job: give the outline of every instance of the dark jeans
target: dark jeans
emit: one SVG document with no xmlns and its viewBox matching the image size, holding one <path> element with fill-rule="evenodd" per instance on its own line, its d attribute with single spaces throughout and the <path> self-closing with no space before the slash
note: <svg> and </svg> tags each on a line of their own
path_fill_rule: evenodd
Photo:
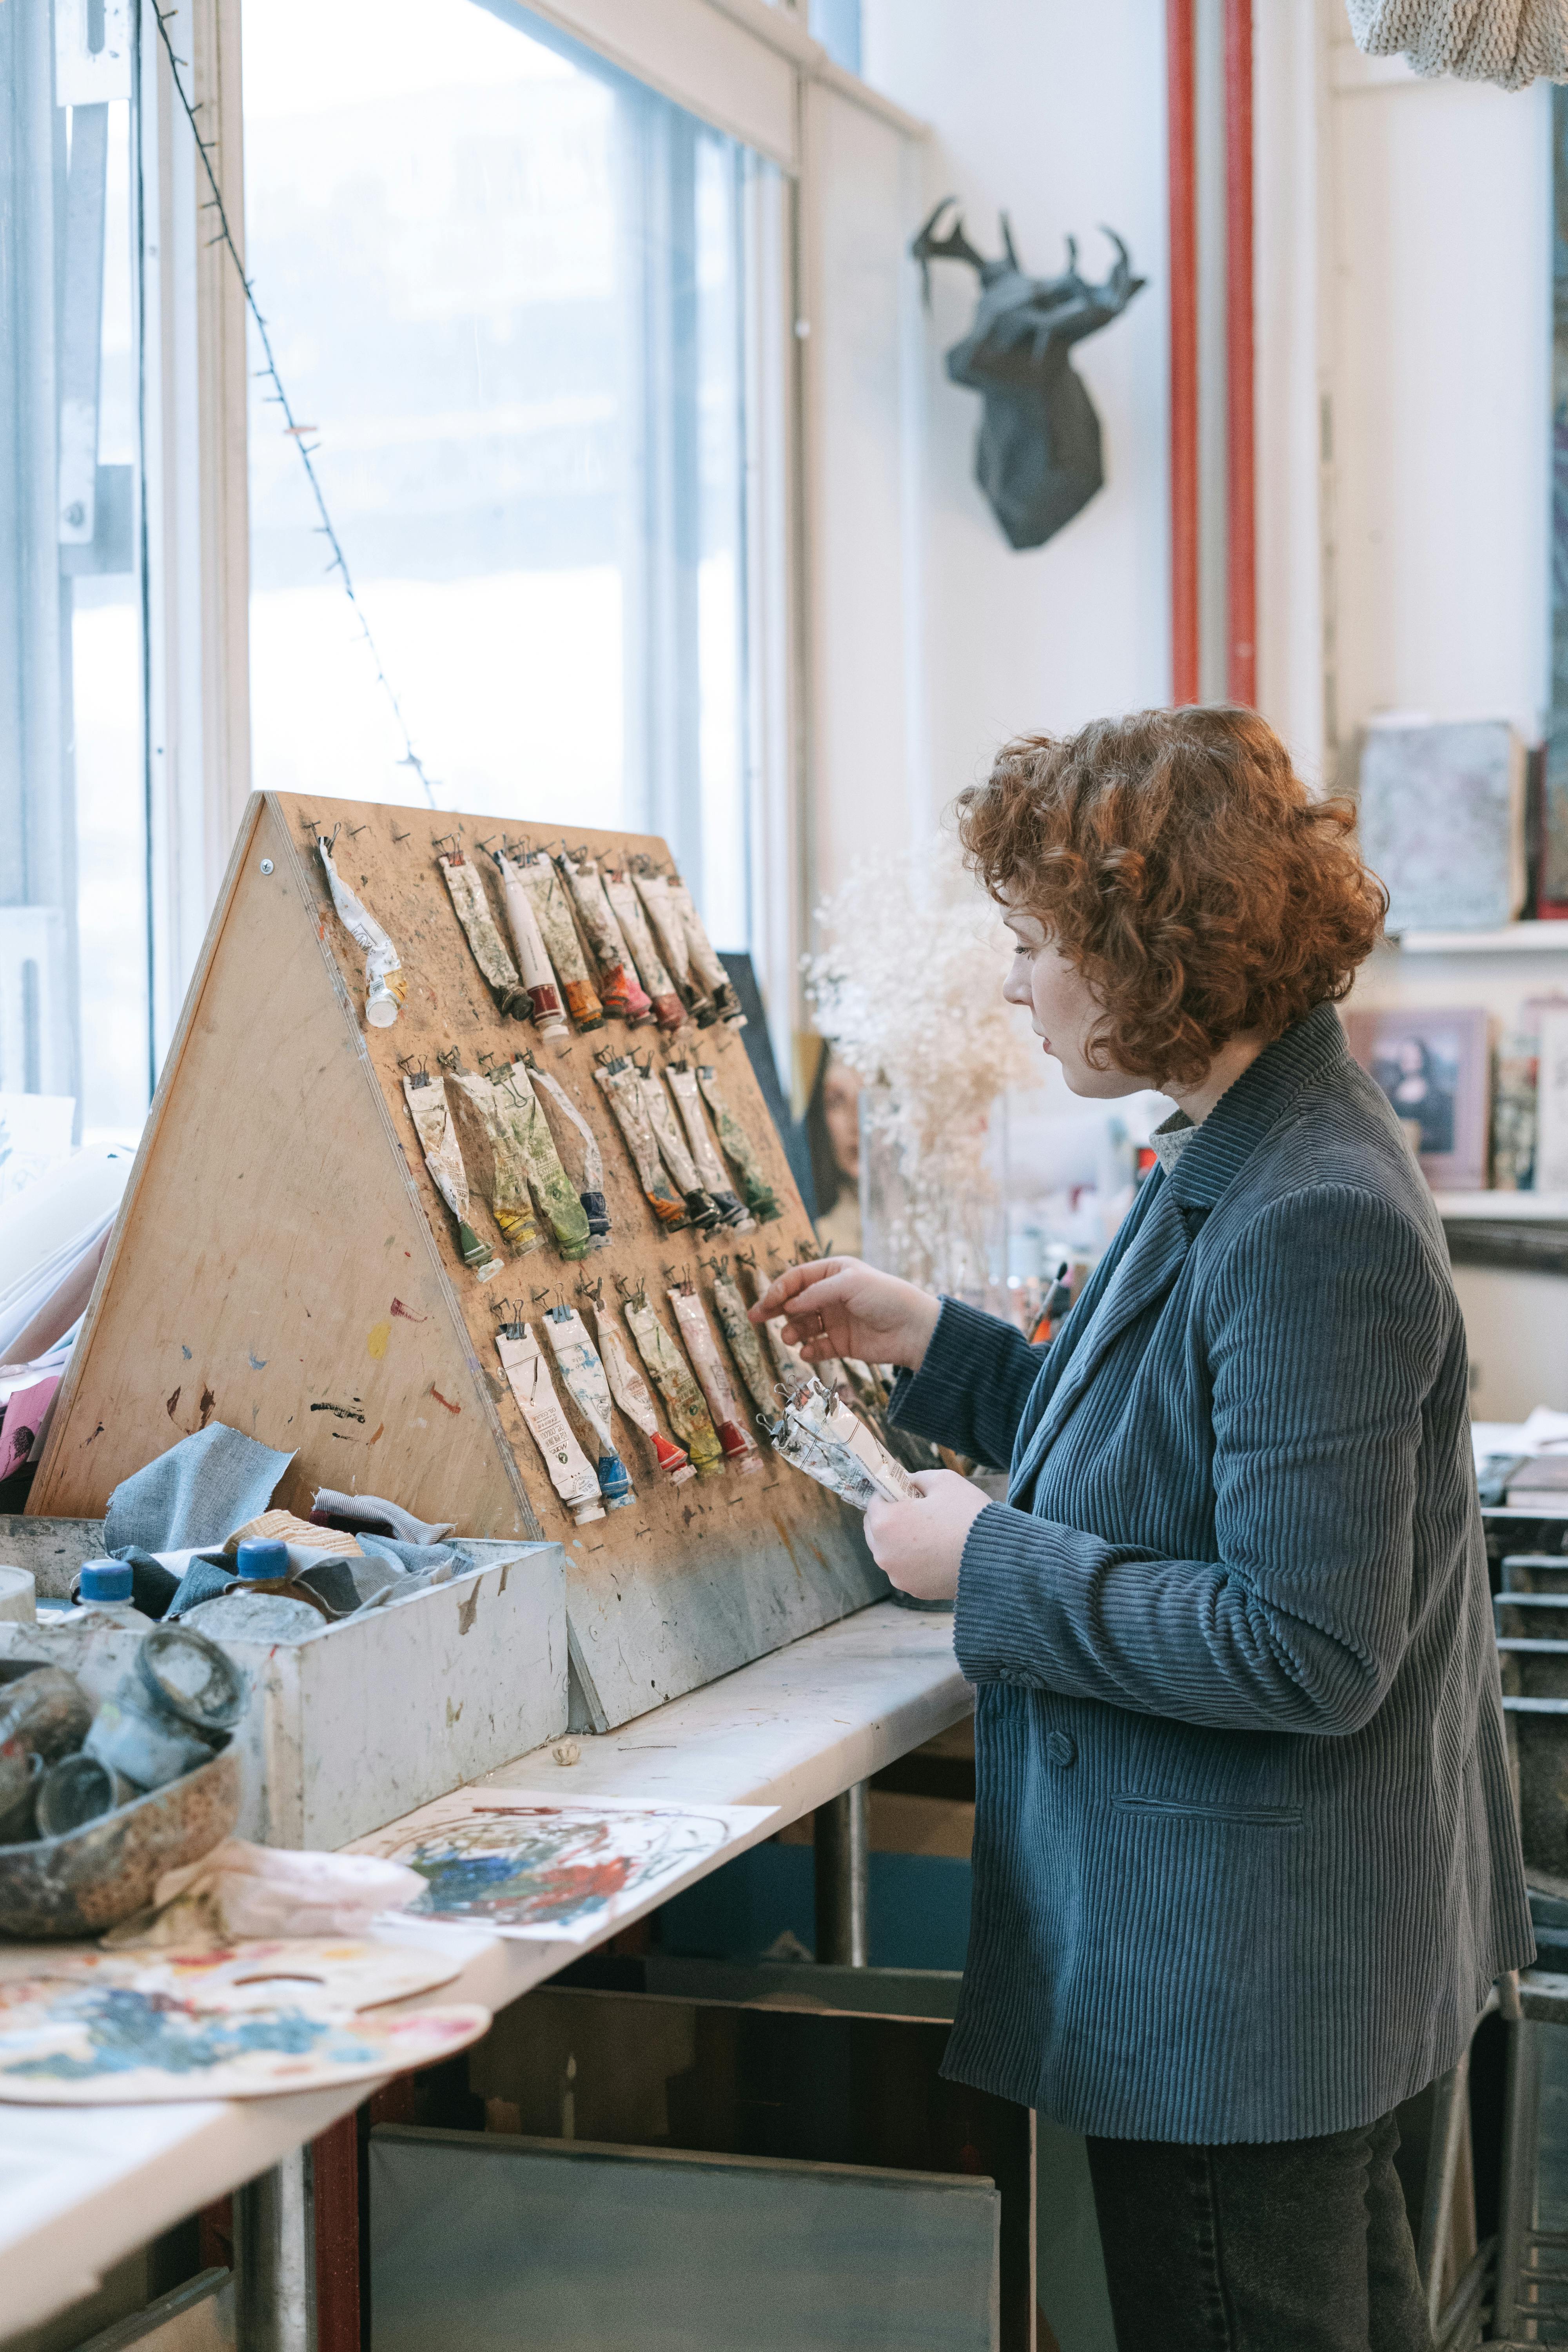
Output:
<svg viewBox="0 0 1568 2352">
<path fill-rule="evenodd" d="M 1088 2151 L 1120 2352 L 1432 2352 L 1404 2194 L 1393 2163 L 1399 2138 L 1392 2115 L 1367 2126 L 1296 2142 L 1205 2147 L 1089 2138 Z"/>
</svg>

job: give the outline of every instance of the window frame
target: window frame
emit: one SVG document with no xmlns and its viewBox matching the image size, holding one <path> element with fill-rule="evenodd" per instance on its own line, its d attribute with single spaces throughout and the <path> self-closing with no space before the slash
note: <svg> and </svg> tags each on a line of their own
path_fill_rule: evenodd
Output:
<svg viewBox="0 0 1568 2352">
<path fill-rule="evenodd" d="M 809 657 L 813 591 L 810 299 L 826 192 L 814 186 L 809 113 L 815 87 L 862 107 L 915 143 L 926 128 L 836 65 L 792 13 L 758 0 L 525 0 L 531 13 L 779 166 L 777 175 L 752 175 L 746 234 L 745 389 L 758 420 L 758 455 L 746 484 L 746 585 L 751 633 L 747 780 L 753 962 L 765 999 L 778 1066 L 790 1082 L 805 1019 L 801 975 L 816 892 L 811 845 L 816 763 Z M 247 393 L 244 296 L 222 245 L 208 244 L 195 157 L 160 43 L 143 42 L 142 101 L 156 133 L 145 240 L 157 239 L 147 283 L 149 577 L 161 585 L 149 645 L 155 1057 L 166 1050 L 249 789 Z M 175 0 L 168 28 L 186 60 L 228 217 L 243 253 L 244 185 L 239 0 Z M 155 485 L 151 449 L 155 417 L 159 435 Z"/>
</svg>

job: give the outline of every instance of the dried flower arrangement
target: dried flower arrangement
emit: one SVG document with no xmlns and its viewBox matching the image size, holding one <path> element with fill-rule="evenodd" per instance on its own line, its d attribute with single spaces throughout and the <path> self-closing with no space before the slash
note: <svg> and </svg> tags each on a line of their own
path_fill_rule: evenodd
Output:
<svg viewBox="0 0 1568 2352">
<path fill-rule="evenodd" d="M 1006 1088 L 1035 1078 L 1026 1016 L 1001 999 L 1009 944 L 993 905 L 963 868 L 952 838 L 940 835 L 914 850 L 856 867 L 817 915 L 830 948 L 805 960 L 806 987 L 822 1033 L 868 1084 L 862 1103 L 863 1158 L 869 1157 L 873 1193 L 885 1167 L 883 1214 L 875 1217 L 878 1263 L 928 1287 L 969 1294 L 984 1286 L 985 1218 L 997 1195 L 987 1130 L 994 1104 Z"/>
</svg>

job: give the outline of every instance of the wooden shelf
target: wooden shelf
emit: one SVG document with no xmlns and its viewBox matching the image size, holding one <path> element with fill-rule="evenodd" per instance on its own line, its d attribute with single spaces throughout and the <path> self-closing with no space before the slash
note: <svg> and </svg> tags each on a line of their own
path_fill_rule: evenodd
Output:
<svg viewBox="0 0 1568 2352">
<path fill-rule="evenodd" d="M 1545 1222 L 1568 1221 L 1568 1192 L 1489 1191 L 1461 1192 L 1437 1192 L 1433 1195 L 1440 1215 L 1446 1221 Z"/>
<path fill-rule="evenodd" d="M 1526 920 L 1498 929 L 1476 930 L 1416 929 L 1400 935 L 1396 943 L 1402 953 L 1421 955 L 1518 953 L 1568 951 L 1568 920 Z"/>
</svg>

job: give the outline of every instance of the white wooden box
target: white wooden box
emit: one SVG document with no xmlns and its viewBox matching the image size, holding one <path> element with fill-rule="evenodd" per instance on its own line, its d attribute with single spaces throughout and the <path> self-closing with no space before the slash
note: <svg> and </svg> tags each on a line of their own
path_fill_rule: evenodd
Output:
<svg viewBox="0 0 1568 2352">
<path fill-rule="evenodd" d="M 333 1850 L 550 1739 L 567 1727 L 567 1670 L 563 1550 L 557 1543 L 465 1540 L 486 1565 L 293 1645 L 229 1640 L 224 1645 L 251 1680 L 251 1699 L 237 1736 L 245 1759 L 245 1795 L 237 1833 L 259 1843 Z M 0 1622 L 0 1655 L 34 1655 L 76 1673 L 94 1700 L 108 1696 L 132 1664 L 141 1635 L 110 1621 L 41 1615 L 37 1626 Z"/>
</svg>

